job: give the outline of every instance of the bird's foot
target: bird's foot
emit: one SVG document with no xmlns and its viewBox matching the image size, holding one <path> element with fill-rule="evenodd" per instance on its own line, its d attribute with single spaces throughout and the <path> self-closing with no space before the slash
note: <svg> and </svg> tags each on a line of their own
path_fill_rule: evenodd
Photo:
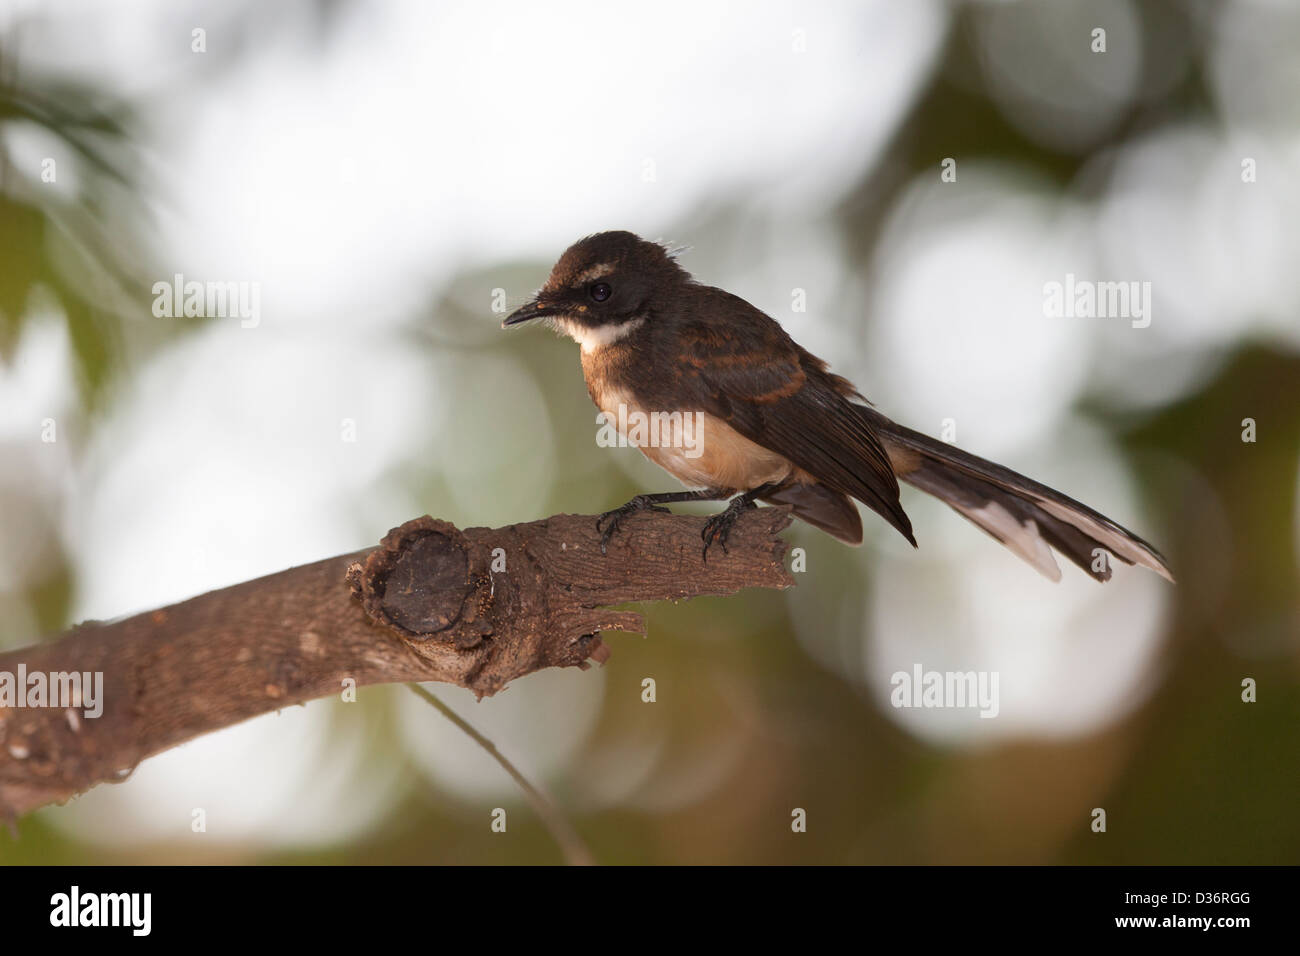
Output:
<svg viewBox="0 0 1300 956">
<path fill-rule="evenodd" d="M 596 523 L 596 531 L 602 532 L 600 543 L 601 553 L 605 555 L 608 543 L 620 527 L 622 521 L 630 515 L 643 511 L 651 511 L 669 513 L 669 509 L 654 503 L 650 496 L 638 495 L 620 507 L 604 513 L 599 517 Z"/>
<path fill-rule="evenodd" d="M 715 542 L 727 553 L 726 544 L 733 526 L 742 513 L 756 507 L 754 500 L 750 495 L 739 495 L 731 500 L 726 509 L 710 517 L 704 526 L 701 535 L 704 542 L 703 559 L 706 563 L 709 549 Z"/>
</svg>

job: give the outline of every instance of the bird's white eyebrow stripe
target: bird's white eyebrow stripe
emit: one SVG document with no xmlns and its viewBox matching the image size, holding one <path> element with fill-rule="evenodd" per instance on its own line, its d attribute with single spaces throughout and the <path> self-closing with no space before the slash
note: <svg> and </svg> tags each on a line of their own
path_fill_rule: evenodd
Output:
<svg viewBox="0 0 1300 956">
<path fill-rule="evenodd" d="M 615 268 L 613 262 L 607 262 L 598 264 L 587 269 L 576 277 L 573 284 L 579 286 L 611 274 Z"/>
</svg>

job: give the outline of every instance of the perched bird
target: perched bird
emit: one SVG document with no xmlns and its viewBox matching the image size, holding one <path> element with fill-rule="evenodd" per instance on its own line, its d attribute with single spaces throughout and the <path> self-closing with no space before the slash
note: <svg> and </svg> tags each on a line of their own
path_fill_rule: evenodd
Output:
<svg viewBox="0 0 1300 956">
<path fill-rule="evenodd" d="M 539 319 L 578 342 L 588 392 L 611 422 L 656 420 L 668 423 L 666 440 L 639 443 L 640 451 L 694 491 L 641 495 L 600 517 L 603 550 L 627 515 L 673 502 L 732 499 L 726 509 L 710 518 L 703 531 L 705 559 L 713 542 L 725 549 L 728 532 L 739 514 L 759 501 L 790 507 L 795 515 L 850 545 L 862 542 L 862 523 L 853 498 L 873 509 L 915 546 L 911 523 L 900 502 L 899 479 L 940 499 L 1053 580 L 1061 578 L 1052 547 L 1099 581 L 1110 579 L 1110 562 L 1097 548 L 1127 563 L 1142 565 L 1173 581 L 1166 561 L 1150 544 L 1091 508 L 1011 470 L 896 423 L 869 406 L 855 387 L 794 341 L 774 319 L 736 295 L 694 281 L 667 248 L 622 230 L 582 238 L 564 252 L 536 297 L 504 320 L 503 327 Z"/>
</svg>

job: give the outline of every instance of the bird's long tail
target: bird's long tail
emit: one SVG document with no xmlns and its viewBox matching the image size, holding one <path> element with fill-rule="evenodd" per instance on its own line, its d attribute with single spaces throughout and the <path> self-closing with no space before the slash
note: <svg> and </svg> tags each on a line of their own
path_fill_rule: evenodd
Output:
<svg viewBox="0 0 1300 956">
<path fill-rule="evenodd" d="M 1058 581 L 1062 575 L 1050 549 L 1054 548 L 1096 579 L 1103 582 L 1111 577 L 1110 555 L 1124 562 L 1144 566 L 1173 582 L 1167 561 L 1148 542 L 1080 502 L 1009 469 L 895 423 L 871 408 L 859 408 L 882 439 L 899 479 L 939 498 L 1050 578 Z"/>
</svg>

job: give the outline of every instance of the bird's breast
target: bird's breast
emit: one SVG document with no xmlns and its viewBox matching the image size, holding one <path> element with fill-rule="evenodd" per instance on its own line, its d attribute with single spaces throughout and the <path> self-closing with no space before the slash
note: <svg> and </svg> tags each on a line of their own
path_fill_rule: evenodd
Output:
<svg viewBox="0 0 1300 956">
<path fill-rule="evenodd" d="M 786 458 L 748 439 L 723 420 L 698 409 L 682 408 L 654 408 L 639 400 L 632 388 L 609 381 L 609 376 L 588 374 L 588 388 L 593 401 L 605 417 L 605 428 L 613 428 L 625 443 L 633 446 L 688 487 L 710 488 L 740 491 L 787 479 L 794 469 Z"/>
</svg>

